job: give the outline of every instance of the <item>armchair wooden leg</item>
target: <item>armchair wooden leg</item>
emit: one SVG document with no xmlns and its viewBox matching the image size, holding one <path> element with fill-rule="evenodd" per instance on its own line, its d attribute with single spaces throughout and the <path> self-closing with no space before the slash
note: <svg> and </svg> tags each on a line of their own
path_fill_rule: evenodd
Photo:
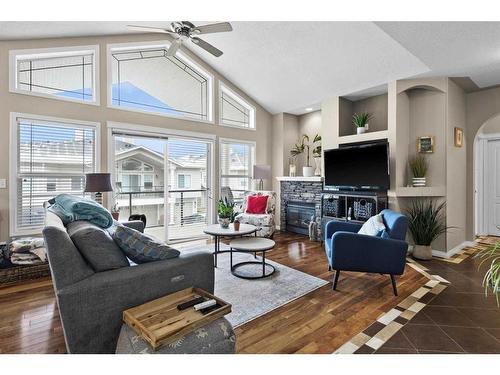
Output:
<svg viewBox="0 0 500 375">
<path fill-rule="evenodd" d="M 397 296 L 398 296 L 396 283 L 394 275 L 391 274 L 390 276 L 393 289 L 394 295 Z"/>
<path fill-rule="evenodd" d="M 337 285 L 340 274 L 340 270 L 336 270 L 335 273 L 333 288 L 333 290 L 336 290 Z"/>
</svg>

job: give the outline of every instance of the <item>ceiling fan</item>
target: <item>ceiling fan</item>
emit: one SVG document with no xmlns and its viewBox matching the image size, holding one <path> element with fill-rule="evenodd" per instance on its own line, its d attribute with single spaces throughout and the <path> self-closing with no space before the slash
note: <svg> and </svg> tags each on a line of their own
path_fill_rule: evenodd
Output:
<svg viewBox="0 0 500 375">
<path fill-rule="evenodd" d="M 172 35 L 174 39 L 167 52 L 167 56 L 174 56 L 182 43 L 188 40 L 190 40 L 196 45 L 202 48 L 213 55 L 219 57 L 224 53 L 209 43 L 198 37 L 198 35 L 223 32 L 228 32 L 233 30 L 231 24 L 228 22 L 217 23 L 199 26 L 196 26 L 192 23 L 188 21 L 181 21 L 179 22 L 172 22 L 169 29 L 153 27 L 133 25 L 127 25 L 129 28 L 142 31 L 149 32 L 164 33 Z"/>
</svg>

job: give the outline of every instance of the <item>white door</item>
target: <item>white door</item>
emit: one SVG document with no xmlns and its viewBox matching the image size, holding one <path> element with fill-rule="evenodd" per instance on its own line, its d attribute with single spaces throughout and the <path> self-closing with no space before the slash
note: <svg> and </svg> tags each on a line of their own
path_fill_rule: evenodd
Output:
<svg viewBox="0 0 500 375">
<path fill-rule="evenodd" d="M 485 193 L 486 191 L 485 202 L 488 234 L 493 235 L 500 236 L 500 140 L 492 140 L 488 142 L 485 164 L 485 168 L 484 173 L 486 186 Z"/>
</svg>

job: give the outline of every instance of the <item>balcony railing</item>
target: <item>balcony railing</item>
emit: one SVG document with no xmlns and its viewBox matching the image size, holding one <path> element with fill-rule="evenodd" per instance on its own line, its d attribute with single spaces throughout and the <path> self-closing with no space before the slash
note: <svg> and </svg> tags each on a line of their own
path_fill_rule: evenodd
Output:
<svg viewBox="0 0 500 375">
<path fill-rule="evenodd" d="M 120 220 L 127 220 L 131 214 L 142 214 L 146 215 L 146 231 L 164 240 L 165 232 L 162 227 L 168 224 L 169 240 L 179 240 L 190 239 L 203 236 L 203 229 L 211 220 L 208 216 L 208 206 L 209 198 L 207 189 L 181 189 L 169 190 L 169 195 L 166 203 L 169 204 L 168 217 L 165 217 L 165 212 L 164 208 L 165 200 L 165 192 L 157 187 L 150 190 L 145 190 L 123 191 L 116 194 L 115 200 L 120 210 Z M 240 199 L 235 199 L 235 203 L 239 204 Z"/>
</svg>

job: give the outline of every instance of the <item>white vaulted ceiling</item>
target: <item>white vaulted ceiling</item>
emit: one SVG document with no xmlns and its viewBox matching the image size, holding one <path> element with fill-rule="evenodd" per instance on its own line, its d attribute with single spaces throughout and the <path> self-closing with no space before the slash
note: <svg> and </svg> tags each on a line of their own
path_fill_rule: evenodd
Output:
<svg viewBox="0 0 500 375">
<path fill-rule="evenodd" d="M 421 76 L 469 76 L 480 88 L 500 84 L 500 22 L 250 22 L 232 22 L 233 32 L 207 35 L 203 38 L 225 52 L 219 59 L 192 45 L 186 46 L 272 113 L 287 112 L 298 114 L 304 113 L 306 107 L 317 108 L 323 98 L 334 95 L 343 95 L 376 87 L 393 80 Z M 125 26 L 131 22 L 0 22 L 0 40 L 120 34 L 134 33 Z M 136 21 L 132 23 L 167 28 L 170 22 L 145 22 Z M 206 22 L 193 22 L 198 25 Z"/>
</svg>

